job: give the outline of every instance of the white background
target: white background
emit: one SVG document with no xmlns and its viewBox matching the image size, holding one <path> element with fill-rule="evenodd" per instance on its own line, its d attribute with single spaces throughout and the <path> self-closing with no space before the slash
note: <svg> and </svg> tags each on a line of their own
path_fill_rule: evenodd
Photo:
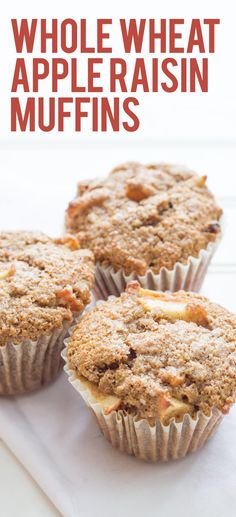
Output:
<svg viewBox="0 0 236 517">
<path fill-rule="evenodd" d="M 20 2 L 12 1 L 1 7 L 0 28 L 0 185 L 0 219 L 2 229 L 14 229 L 19 228 L 40 229 L 52 235 L 61 233 L 64 210 L 68 202 L 74 194 L 76 182 L 83 177 L 91 177 L 107 173 L 112 166 L 127 160 L 180 162 L 186 164 L 209 177 L 209 184 L 226 210 L 227 226 L 225 239 L 215 258 L 204 287 L 204 293 L 235 311 L 236 246 L 235 228 L 236 218 L 236 149 L 235 145 L 236 133 L 235 124 L 236 116 L 235 85 L 236 81 L 234 48 L 235 20 L 234 1 L 199 1 L 194 3 L 187 0 L 137 3 L 133 1 L 127 2 L 82 2 L 69 0 L 62 4 L 43 0 L 38 3 L 21 0 Z M 88 18 L 91 23 L 89 38 L 93 39 L 92 19 L 101 17 L 117 19 L 121 17 L 168 18 L 221 18 L 221 24 L 216 31 L 216 53 L 209 58 L 210 89 L 208 94 L 139 94 L 141 123 L 140 131 L 134 134 L 91 134 L 88 130 L 80 135 L 73 132 L 69 127 L 65 134 L 11 134 L 9 130 L 10 113 L 9 102 L 15 55 L 10 21 L 11 17 Z M 24 516 L 37 517 L 43 515 L 53 516 L 58 514 L 1 443 L 0 448 L 0 480 L 1 514 L 7 517 Z"/>
<path fill-rule="evenodd" d="M 90 136 L 97 141 L 97 134 L 89 133 L 87 125 L 85 134 L 75 134 L 72 125 L 68 124 L 66 134 L 45 133 L 39 132 L 35 134 L 10 134 L 10 94 L 16 56 L 13 35 L 10 20 L 14 18 L 46 18 L 50 22 L 51 17 L 61 20 L 71 17 L 78 21 L 82 18 L 88 18 L 88 44 L 92 46 L 96 43 L 95 18 L 113 18 L 113 24 L 110 30 L 114 57 L 123 57 L 119 31 L 119 18 L 169 18 L 185 18 L 185 24 L 183 30 L 183 42 L 185 42 L 190 20 L 194 18 L 221 18 L 221 23 L 216 28 L 216 53 L 209 56 L 209 93 L 165 93 L 151 94 L 139 92 L 140 107 L 138 109 L 141 121 L 141 126 L 139 132 L 135 134 L 113 134 L 109 131 L 109 137 L 117 142 L 122 135 L 127 141 L 143 138 L 156 138 L 160 139 L 173 138 L 177 140 L 189 138 L 198 138 L 210 140 L 231 140 L 235 135 L 235 120 L 232 115 L 236 78 L 236 72 L 234 61 L 235 3 L 230 0 L 224 2 L 216 0 L 200 0 L 196 3 L 186 0 L 159 2 L 145 1 L 145 3 L 130 1 L 109 2 L 103 0 L 99 2 L 87 1 L 47 2 L 43 0 L 37 3 L 24 0 L 20 2 L 8 2 L 1 11 L 0 28 L 1 51 L 0 58 L 1 75 L 0 90 L 0 107 L 1 111 L 0 128 L 2 138 L 27 142 L 38 139 L 45 142 L 55 138 L 65 141 L 65 137 L 80 142 L 82 138 Z M 42 87 L 42 91 L 45 96 L 50 93 L 50 83 L 46 82 Z M 145 44 L 143 53 L 137 57 L 143 57 L 148 60 L 147 48 Z M 131 66 L 134 59 L 134 54 L 126 57 Z M 103 142 L 107 142 L 107 134 L 102 134 L 101 138 Z M 39 57 L 37 45 L 33 57 Z M 61 53 L 60 56 L 70 58 L 70 54 Z M 102 57 L 106 60 L 110 56 L 103 53 Z M 84 56 L 78 56 L 84 63 Z"/>
</svg>

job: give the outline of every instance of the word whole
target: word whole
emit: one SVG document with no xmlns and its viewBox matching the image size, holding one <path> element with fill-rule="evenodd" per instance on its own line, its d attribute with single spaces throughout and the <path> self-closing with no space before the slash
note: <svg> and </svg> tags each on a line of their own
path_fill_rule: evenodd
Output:
<svg viewBox="0 0 236 517">
<path fill-rule="evenodd" d="M 87 19 L 77 20 L 69 18 L 64 20 L 52 19 L 11 19 L 16 57 L 11 88 L 11 132 L 34 132 L 39 130 L 43 132 L 64 131 L 69 127 L 75 132 L 81 132 L 88 129 L 94 132 L 119 131 L 136 132 L 140 126 L 140 105 L 144 94 L 159 94 L 208 92 L 209 76 L 209 58 L 215 51 L 215 46 L 217 27 L 220 23 L 220 19 L 139 19 L 95 19 L 91 28 Z"/>
</svg>

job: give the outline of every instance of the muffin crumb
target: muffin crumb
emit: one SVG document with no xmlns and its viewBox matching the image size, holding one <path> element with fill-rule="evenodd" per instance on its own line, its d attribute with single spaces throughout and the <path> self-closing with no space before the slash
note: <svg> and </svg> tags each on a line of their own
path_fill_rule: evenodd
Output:
<svg viewBox="0 0 236 517">
<path fill-rule="evenodd" d="M 174 416 L 181 421 L 185 412 L 193 416 L 200 410 L 208 416 L 214 407 L 226 414 L 235 400 L 236 386 L 236 316 L 220 306 L 213 303 L 201 295 L 182 291 L 175 293 L 158 293 L 142 289 L 137 282 L 131 282 L 124 293 L 119 298 L 111 297 L 105 302 L 101 302 L 92 310 L 81 318 L 69 340 L 67 354 L 70 366 L 78 375 L 84 378 L 103 394 L 116 397 L 121 400 L 119 407 L 141 418 L 146 418 L 151 421 L 158 417 L 166 424 Z M 157 302 L 147 306 L 139 301 L 145 297 Z M 191 317 L 186 318 L 186 310 L 189 306 Z M 204 314 L 203 318 L 195 319 L 195 314 Z M 175 308 L 174 314 L 169 308 L 168 304 Z M 181 310 L 176 310 L 177 305 L 181 303 Z"/>
<path fill-rule="evenodd" d="M 37 340 L 39 336 L 44 334 L 49 335 L 56 328 L 61 328 L 65 320 L 71 321 L 75 312 L 79 312 L 90 302 L 90 291 L 94 277 L 94 265 L 93 256 L 91 251 L 77 249 L 75 245 L 76 237 L 69 238 L 70 242 L 60 239 L 55 242 L 44 234 L 37 232 L 1 232 L 0 238 L 0 347 L 10 342 L 17 344 L 26 339 Z M 71 246 L 76 251 L 71 251 Z"/>
<path fill-rule="evenodd" d="M 67 230 L 78 238 L 81 247 L 90 248 L 95 256 L 95 260 L 104 267 L 112 265 L 115 271 L 122 269 L 128 276 L 131 272 L 144 276 L 149 268 L 157 275 L 163 267 L 169 270 L 173 269 L 176 263 L 186 264 L 190 256 L 197 257 L 202 249 L 206 249 L 210 243 L 214 243 L 220 234 L 221 229 L 219 221 L 223 212 L 206 186 L 206 176 L 199 176 L 194 172 L 184 167 L 161 163 L 157 164 L 143 165 L 139 163 L 131 162 L 119 166 L 112 170 L 108 177 L 92 181 L 84 182 L 78 186 L 77 196 L 69 205 L 66 217 Z"/>
</svg>

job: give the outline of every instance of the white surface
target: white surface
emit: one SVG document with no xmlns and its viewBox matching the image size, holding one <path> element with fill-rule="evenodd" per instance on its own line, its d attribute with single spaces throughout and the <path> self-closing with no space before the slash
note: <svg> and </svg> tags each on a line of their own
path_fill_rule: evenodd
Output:
<svg viewBox="0 0 236 517">
<path fill-rule="evenodd" d="M 45 517 L 59 517 L 59 513 L 42 492 L 38 485 L 34 481 L 30 475 L 22 468 L 22 466 L 2 441 L 0 441 L 0 459 L 1 457 L 0 477 L 1 516 L 5 517 L 15 517 L 16 515 L 21 516 L 39 517 L 43 515 Z"/>
<path fill-rule="evenodd" d="M 0 434 L 66 517 L 80 517 L 107 516 L 112 514 L 118 517 L 125 512 L 140 517 L 144 514 L 165 516 L 174 515 L 184 517 L 195 517 L 201 513 L 206 517 L 233 517 L 236 502 L 235 449 L 236 414 L 234 409 L 225 419 L 215 438 L 200 452 L 182 461 L 162 466 L 148 465 L 123 455 L 113 449 L 100 434 L 87 410 L 63 374 L 55 384 L 39 393 L 13 401 L 0 400 Z M 182 162 L 208 173 L 211 187 L 222 200 L 227 212 L 227 224 L 225 237 L 204 284 L 203 292 L 235 312 L 236 251 L 235 234 L 236 212 L 236 176 L 233 168 L 236 161 L 236 154 L 234 145 L 197 143 L 167 145 L 150 141 L 137 148 L 136 143 L 121 142 L 121 144 L 102 146 L 86 143 L 77 148 L 75 144 L 60 146 L 55 142 L 50 148 L 39 146 L 21 148 L 6 146 L 1 150 L 0 197 L 0 219 L 2 228 L 39 228 L 53 235 L 60 234 L 64 210 L 69 199 L 74 195 L 76 182 L 83 177 L 92 176 L 107 172 L 111 166 L 124 160 L 159 161 L 173 161 Z M 19 470 L 19 465 L 0 449 L 0 477 L 1 509 L 4 517 L 54 515 L 54 511 L 39 491 L 36 495 L 34 482 L 27 476 L 27 485 L 22 480 L 25 474 Z M 14 503 L 9 497 L 10 492 L 14 493 Z M 10 470 L 10 479 L 6 474 Z"/>
</svg>

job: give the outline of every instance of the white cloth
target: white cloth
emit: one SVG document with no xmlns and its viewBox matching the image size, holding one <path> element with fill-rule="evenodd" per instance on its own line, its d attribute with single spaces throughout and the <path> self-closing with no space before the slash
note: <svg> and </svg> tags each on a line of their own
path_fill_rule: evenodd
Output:
<svg viewBox="0 0 236 517">
<path fill-rule="evenodd" d="M 65 517 L 117 517 L 130 515 L 138 517 L 156 516 L 207 517 L 235 517 L 236 499 L 236 449 L 235 445 L 236 427 L 236 407 L 225 417 L 216 434 L 205 446 L 202 450 L 188 456 L 182 460 L 165 464 L 149 464 L 123 454 L 113 448 L 101 434 L 92 416 L 79 395 L 69 383 L 64 371 L 52 385 L 36 393 L 16 398 L 0 399 L 0 435 L 30 473 Z"/>
</svg>

